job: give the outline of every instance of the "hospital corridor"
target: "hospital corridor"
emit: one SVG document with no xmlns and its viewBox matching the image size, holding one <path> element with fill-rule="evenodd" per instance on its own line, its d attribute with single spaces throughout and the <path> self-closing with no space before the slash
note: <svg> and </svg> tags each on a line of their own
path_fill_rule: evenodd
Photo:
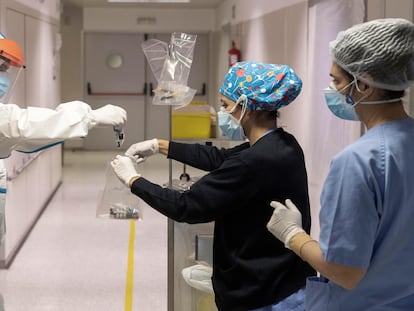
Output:
<svg viewBox="0 0 414 311">
<path fill-rule="evenodd" d="M 0 291 L 4 297 L 6 310 L 36 311 L 57 310 L 65 311 L 84 310 L 124 310 L 126 301 L 131 300 L 133 304 L 133 310 L 167 310 L 167 221 L 165 217 L 151 209 L 141 200 L 143 219 L 136 222 L 135 233 L 133 272 L 129 277 L 133 279 L 133 286 L 127 294 L 126 278 L 127 280 L 130 231 L 130 220 L 96 219 L 96 210 L 99 191 L 104 190 L 106 165 L 117 153 L 101 151 L 100 152 L 66 151 L 63 156 L 63 181 L 9 268 L 0 270 Z M 164 183 L 168 180 L 168 161 L 160 157 L 150 159 L 142 167 L 147 176 L 157 182 Z M 148 165 L 153 165 L 152 169 L 147 170 Z"/>
<path fill-rule="evenodd" d="M 409 207 L 414 197 L 410 190 L 414 176 L 408 168 L 414 160 L 412 141 L 414 133 L 414 0 L 0 0 L 0 311 L 301 311 L 305 311 L 356 310 L 401 310 L 414 310 L 414 285 L 406 280 L 414 278 L 412 259 L 414 248 L 403 235 L 413 229 L 407 221 L 414 216 Z"/>
</svg>

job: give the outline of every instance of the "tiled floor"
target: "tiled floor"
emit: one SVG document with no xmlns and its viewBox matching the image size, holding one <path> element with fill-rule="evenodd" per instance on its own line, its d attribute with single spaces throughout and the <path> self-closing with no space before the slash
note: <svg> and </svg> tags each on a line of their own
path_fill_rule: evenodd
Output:
<svg viewBox="0 0 414 311">
<path fill-rule="evenodd" d="M 116 152 L 101 152 L 65 151 L 64 156 L 64 169 L 63 182 L 59 189 L 31 233 L 9 269 L 0 271 L 0 292 L 4 297 L 6 311 L 99 311 L 116 311 L 125 310 L 127 262 L 130 225 L 129 221 L 99 219 L 95 217 L 98 192 L 103 189 L 105 182 L 105 173 L 107 162 L 113 158 Z M 167 311 L 167 219 L 143 203 L 143 220 L 136 223 L 135 231 L 134 264 L 133 310 L 148 311 Z M 160 155 L 155 155 L 139 166 L 142 175 L 157 183 L 165 183 L 168 179 L 168 160 Z M 178 175 L 182 167 L 178 165 L 173 171 Z"/>
</svg>

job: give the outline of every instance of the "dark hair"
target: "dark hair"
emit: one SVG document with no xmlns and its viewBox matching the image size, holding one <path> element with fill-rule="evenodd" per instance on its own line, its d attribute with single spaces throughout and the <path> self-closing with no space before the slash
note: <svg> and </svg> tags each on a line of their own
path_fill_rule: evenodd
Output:
<svg viewBox="0 0 414 311">
<path fill-rule="evenodd" d="M 257 110 L 251 110 L 253 111 L 266 112 L 266 114 L 269 118 L 273 118 L 275 119 L 280 117 L 280 114 L 278 110 L 274 111 Z M 240 107 L 242 107 L 242 104 L 239 104 Z"/>
<path fill-rule="evenodd" d="M 269 114 L 271 118 L 276 119 L 274 118 L 279 118 L 280 114 L 278 110 L 274 111 L 270 111 Z"/>
<path fill-rule="evenodd" d="M 406 92 L 405 91 L 405 90 L 396 91 L 390 90 L 383 90 L 383 92 L 384 96 L 388 99 L 395 99 L 404 97 Z"/>
<path fill-rule="evenodd" d="M 259 119 L 268 121 L 275 120 L 278 118 L 279 118 L 279 111 L 274 111 L 256 110 L 251 110 L 255 116 L 255 117 L 258 121 Z"/>
</svg>

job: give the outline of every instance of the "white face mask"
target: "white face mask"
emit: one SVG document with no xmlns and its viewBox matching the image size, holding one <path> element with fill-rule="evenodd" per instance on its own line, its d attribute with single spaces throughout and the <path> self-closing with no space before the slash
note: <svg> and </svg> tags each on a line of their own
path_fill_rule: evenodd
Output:
<svg viewBox="0 0 414 311">
<path fill-rule="evenodd" d="M 241 121 L 243 117 L 246 110 L 247 103 L 247 99 L 245 95 L 242 95 L 238 100 L 235 106 L 229 111 L 226 111 L 223 107 L 218 113 L 218 123 L 220 128 L 225 136 L 232 140 L 245 140 L 246 136 L 244 135 L 244 131 L 241 125 Z M 243 100 L 242 108 L 242 112 L 239 120 L 235 119 L 232 114 L 238 106 Z"/>
<path fill-rule="evenodd" d="M 333 114 L 338 117 L 345 120 L 349 120 L 358 121 L 359 118 L 355 111 L 355 107 L 356 103 L 353 100 L 350 94 L 343 95 L 341 92 L 350 86 L 353 82 L 350 83 L 340 90 L 337 90 L 335 86 L 332 83 L 328 88 L 324 90 L 325 99 L 328 107 Z"/>
<path fill-rule="evenodd" d="M 324 90 L 325 99 L 328 107 L 333 114 L 338 117 L 345 120 L 359 121 L 359 118 L 355 110 L 355 106 L 359 104 L 379 104 L 395 102 L 401 100 L 400 98 L 384 100 L 374 101 L 363 101 L 366 96 L 361 98 L 359 101 L 355 102 L 352 98 L 353 87 L 350 93 L 345 95 L 341 93 L 344 90 L 350 86 L 355 83 L 355 85 L 357 81 L 355 78 L 353 81 L 340 90 L 337 90 L 335 86 L 332 83 L 328 88 Z M 357 84 L 356 86 L 357 90 L 361 93 L 364 93 L 359 90 Z"/>
</svg>

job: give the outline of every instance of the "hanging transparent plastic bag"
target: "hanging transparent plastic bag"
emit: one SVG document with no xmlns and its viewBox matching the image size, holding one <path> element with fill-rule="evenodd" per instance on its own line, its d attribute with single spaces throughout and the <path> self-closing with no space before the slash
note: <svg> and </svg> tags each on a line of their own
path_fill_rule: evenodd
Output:
<svg viewBox="0 0 414 311">
<path fill-rule="evenodd" d="M 142 211 L 140 207 L 140 200 L 138 197 L 131 193 L 130 189 L 125 186 L 118 178 L 115 174 L 112 167 L 108 161 L 106 171 L 106 178 L 104 190 L 99 195 L 96 213 L 97 218 L 112 219 L 119 219 L 123 220 L 127 219 L 138 220 L 142 220 Z"/>
<path fill-rule="evenodd" d="M 164 42 L 156 39 L 152 39 L 145 41 L 141 44 L 144 53 L 152 71 L 158 83 L 157 87 L 154 91 L 153 104 L 158 105 L 173 105 L 184 106 L 189 105 L 197 90 L 189 88 L 187 84 L 193 58 L 194 48 L 197 35 L 182 33 L 172 33 L 170 45 Z"/>
</svg>

